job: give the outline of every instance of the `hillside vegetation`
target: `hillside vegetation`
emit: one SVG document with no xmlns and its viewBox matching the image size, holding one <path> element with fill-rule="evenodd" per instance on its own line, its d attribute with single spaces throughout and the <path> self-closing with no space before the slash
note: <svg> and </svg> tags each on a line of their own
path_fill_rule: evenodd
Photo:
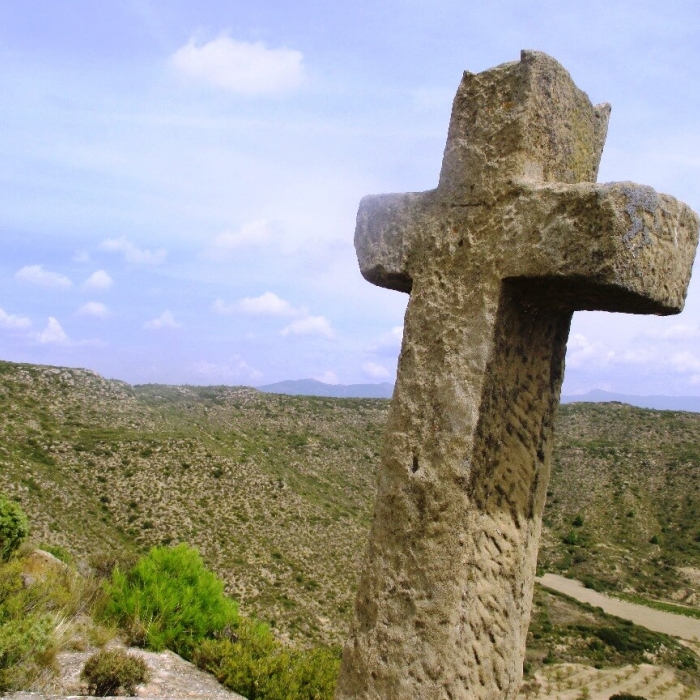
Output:
<svg viewBox="0 0 700 700">
<path fill-rule="evenodd" d="M 697 606 L 700 580 L 700 414 L 641 409 L 622 404 L 574 404 L 560 407 L 552 472 L 544 520 L 544 534 L 539 561 L 541 569 L 564 573 L 602 590 L 633 593 L 652 598 L 669 599 Z"/>
<path fill-rule="evenodd" d="M 78 559 L 101 553 L 115 554 L 183 541 L 198 548 L 209 566 L 227 582 L 227 592 L 241 603 L 241 609 L 278 626 L 282 635 L 309 641 L 338 642 L 344 634 L 352 602 L 355 573 L 370 520 L 379 440 L 388 405 L 386 401 L 321 399 L 264 394 L 248 388 L 133 386 L 105 380 L 88 371 L 0 363 L 0 491 L 18 499 L 32 523 L 34 540 L 67 549 Z"/>
<path fill-rule="evenodd" d="M 269 622 L 280 636 L 306 644 L 339 643 L 345 636 L 352 606 L 356 576 L 371 517 L 380 442 L 388 408 L 387 400 L 322 398 L 265 394 L 243 387 L 131 386 L 83 370 L 0 363 L 0 491 L 17 500 L 29 516 L 34 541 L 69 551 L 77 561 L 142 552 L 155 545 L 185 542 L 198 548 L 207 564 L 226 582 L 227 592 L 241 604 L 241 610 Z M 700 569 L 700 489 L 700 415 L 638 409 L 619 404 L 574 404 L 561 407 L 539 567 L 576 576 L 593 586 L 696 605 Z"/>
</svg>

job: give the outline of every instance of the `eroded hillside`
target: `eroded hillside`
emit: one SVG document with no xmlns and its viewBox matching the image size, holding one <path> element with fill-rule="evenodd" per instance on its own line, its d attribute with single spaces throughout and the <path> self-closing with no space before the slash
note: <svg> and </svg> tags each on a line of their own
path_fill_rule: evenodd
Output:
<svg viewBox="0 0 700 700">
<path fill-rule="evenodd" d="M 242 387 L 203 387 L 131 386 L 82 370 L 0 363 L 0 489 L 19 500 L 31 518 L 35 541 L 63 546 L 80 559 L 96 553 L 147 548 L 155 544 L 184 541 L 198 547 L 209 565 L 226 580 L 229 593 L 241 601 L 243 609 L 275 624 L 280 634 L 304 642 L 337 643 L 345 636 L 353 599 L 356 573 L 370 522 L 379 447 L 388 408 L 386 400 L 297 397 L 269 394 Z M 565 571 L 597 585 L 635 590 L 649 596 L 682 598 L 694 604 L 693 574 L 700 569 L 700 490 L 700 415 L 641 410 L 617 404 L 575 404 L 561 407 L 540 564 L 553 571 Z"/>
<path fill-rule="evenodd" d="M 547 570 L 564 572 L 599 588 L 640 593 L 652 597 L 663 597 L 697 605 L 700 558 L 700 414 L 640 409 L 624 404 L 572 404 L 560 408 L 553 468 L 545 514 L 545 534 L 540 553 L 540 565 Z"/>
<path fill-rule="evenodd" d="M 184 541 L 198 547 L 209 564 L 226 580 L 229 592 L 242 602 L 244 609 L 259 615 L 293 637 L 338 642 L 350 608 L 359 552 L 369 524 L 377 448 L 388 402 L 375 400 L 337 400 L 267 395 L 248 388 L 208 387 L 127 386 L 84 371 L 2 363 L 0 367 L 0 489 L 19 499 L 32 520 L 35 540 L 61 545 L 79 556 L 117 548 L 147 548 L 155 544 Z"/>
</svg>

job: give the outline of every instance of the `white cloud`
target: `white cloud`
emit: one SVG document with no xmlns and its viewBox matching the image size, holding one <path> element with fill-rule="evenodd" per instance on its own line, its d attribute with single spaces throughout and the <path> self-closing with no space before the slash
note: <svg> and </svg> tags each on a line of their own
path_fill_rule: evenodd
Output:
<svg viewBox="0 0 700 700">
<path fill-rule="evenodd" d="M 339 380 L 335 372 L 331 370 L 327 370 L 319 375 L 312 377 L 317 380 L 326 384 L 330 384 L 334 385 L 339 383 Z"/>
<path fill-rule="evenodd" d="M 645 330 L 641 336 L 662 340 L 680 340 L 700 338 L 700 327 L 695 327 L 683 324 L 677 324 L 669 328 L 665 328 L 657 330 Z"/>
<path fill-rule="evenodd" d="M 641 346 L 626 350 L 620 353 L 616 353 L 613 351 L 608 352 L 608 357 L 613 364 L 622 365 L 660 365 L 664 363 L 666 359 L 655 346 Z"/>
<path fill-rule="evenodd" d="M 290 303 L 271 292 L 266 292 L 258 297 L 244 298 L 237 302 L 228 304 L 221 299 L 216 299 L 212 306 L 213 311 L 221 315 L 230 315 L 238 312 L 258 316 L 308 316 L 308 311 L 305 307 L 297 308 L 293 307 Z"/>
<path fill-rule="evenodd" d="M 38 339 L 41 344 L 68 344 L 68 337 L 57 319 L 53 317 L 49 317 L 47 325 L 43 331 L 39 334 Z"/>
<path fill-rule="evenodd" d="M 144 323 L 143 328 L 150 330 L 156 330 L 168 328 L 173 329 L 182 327 L 182 325 L 176 321 L 173 315 L 170 311 L 166 310 L 158 317 Z"/>
<path fill-rule="evenodd" d="M 367 362 L 363 364 L 362 368 L 365 374 L 372 378 L 379 379 L 387 379 L 391 377 L 391 372 L 383 366 L 373 362 Z"/>
<path fill-rule="evenodd" d="M 116 239 L 106 239 L 100 243 L 99 249 L 107 252 L 122 253 L 126 262 L 133 264 L 150 264 L 154 265 L 164 263 L 167 253 L 165 249 L 150 250 L 140 248 L 124 237 Z"/>
<path fill-rule="evenodd" d="M 253 315 L 292 316 L 303 314 L 306 312 L 302 309 L 295 309 L 286 300 L 282 299 L 272 292 L 267 292 L 258 297 L 250 298 L 245 298 L 240 301 L 238 306 L 242 312 Z"/>
<path fill-rule="evenodd" d="M 403 335 L 403 326 L 397 326 L 392 328 L 389 332 L 382 335 L 371 344 L 369 348 L 370 352 L 392 355 L 396 354 L 400 351 Z"/>
<path fill-rule="evenodd" d="M 250 365 L 239 355 L 234 355 L 231 359 L 231 363 L 217 364 L 204 361 L 195 364 L 194 368 L 196 372 L 204 377 L 209 381 L 257 381 L 263 377 L 263 373 L 259 371 Z"/>
<path fill-rule="evenodd" d="M 587 367 L 603 368 L 613 366 L 654 366 L 668 365 L 670 357 L 653 345 L 638 345 L 625 349 L 613 350 L 600 341 L 591 341 L 583 334 L 577 333 L 570 336 L 567 347 L 566 364 L 567 368 L 573 368 L 577 369 Z"/>
<path fill-rule="evenodd" d="M 682 373 L 691 372 L 696 373 L 700 372 L 700 359 L 693 353 L 689 351 L 680 351 L 682 352 L 673 353 L 670 357 L 669 362 L 672 368 L 677 372 Z"/>
<path fill-rule="evenodd" d="M 218 297 L 212 305 L 212 311 L 218 314 L 223 315 L 230 315 L 234 313 L 238 310 L 238 304 L 228 304 Z"/>
<path fill-rule="evenodd" d="M 695 351 L 695 329 L 690 326 L 677 325 L 662 331 L 645 332 L 629 345 L 613 349 L 609 348 L 602 341 L 591 341 L 582 334 L 573 334 L 569 340 L 566 361 L 567 369 L 573 369 L 585 372 L 589 370 L 613 372 L 617 381 L 623 376 L 636 377 L 644 376 L 648 378 L 656 374 L 664 374 L 667 378 L 673 375 L 681 376 L 691 385 L 695 384 L 694 376 L 700 376 L 700 357 Z M 644 342 L 644 337 L 651 337 L 657 340 L 653 343 Z M 601 389 L 600 377 L 595 384 Z"/>
<path fill-rule="evenodd" d="M 303 336 L 319 335 L 330 339 L 334 339 L 335 335 L 328 321 L 322 316 L 308 316 L 292 323 L 283 329 L 280 333 L 284 336 L 290 335 Z"/>
<path fill-rule="evenodd" d="M 263 245 L 269 241 L 272 235 L 272 224 L 266 219 L 259 219 L 244 224 L 236 231 L 227 231 L 216 236 L 202 253 L 202 257 L 216 261 L 227 260 L 232 252 L 242 247 Z"/>
<path fill-rule="evenodd" d="M 72 258 L 75 263 L 83 264 L 89 262 L 91 258 L 89 252 L 84 250 L 79 250 L 81 251 L 76 251 Z"/>
<path fill-rule="evenodd" d="M 571 335 L 567 345 L 566 364 L 568 368 L 577 368 L 581 367 L 585 364 L 595 364 L 599 366 L 606 364 L 614 359 L 615 355 L 614 351 L 607 351 L 601 343 L 589 341 L 587 337 L 579 333 Z"/>
<path fill-rule="evenodd" d="M 32 324 L 31 320 L 26 317 L 8 314 L 0 307 L 0 328 L 7 329 L 20 329 L 29 328 Z"/>
<path fill-rule="evenodd" d="M 175 52 L 171 58 L 171 63 L 180 74 L 193 82 L 204 83 L 236 93 L 249 96 L 282 93 L 296 88 L 302 83 L 304 76 L 303 55 L 298 51 L 285 48 L 271 49 L 261 42 L 251 43 L 232 39 L 224 34 L 213 40 L 200 46 L 196 46 L 194 38 Z"/>
<path fill-rule="evenodd" d="M 82 286 L 84 290 L 89 290 L 100 291 L 105 290 L 111 287 L 113 283 L 113 280 L 109 274 L 104 270 L 97 270 L 85 280 Z"/>
<path fill-rule="evenodd" d="M 35 265 L 31 266 L 26 266 L 16 272 L 15 277 L 20 280 L 40 286 L 51 288 L 68 288 L 72 286 L 72 281 L 67 277 L 59 273 L 44 270 L 42 265 Z"/>
<path fill-rule="evenodd" d="M 254 316 L 291 317 L 298 318 L 280 331 L 281 336 L 322 336 L 328 339 L 335 339 L 335 334 L 330 324 L 324 316 L 311 316 L 306 307 L 295 308 L 287 301 L 281 298 L 272 292 L 266 292 L 258 297 L 244 298 L 235 303 L 228 304 L 221 299 L 217 299 L 212 306 L 213 311 L 222 315 L 230 315 L 236 313 L 243 313 Z"/>
<path fill-rule="evenodd" d="M 80 307 L 77 312 L 79 315 L 90 316 L 98 318 L 106 318 L 111 315 L 106 305 L 100 302 L 90 301 Z"/>
</svg>

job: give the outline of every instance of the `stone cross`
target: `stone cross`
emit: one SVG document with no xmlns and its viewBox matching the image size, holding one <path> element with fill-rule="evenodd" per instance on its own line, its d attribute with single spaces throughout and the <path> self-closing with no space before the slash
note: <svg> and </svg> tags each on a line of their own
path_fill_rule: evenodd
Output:
<svg viewBox="0 0 700 700">
<path fill-rule="evenodd" d="M 456 94 L 438 188 L 427 192 L 370 196 L 360 202 L 355 241 L 362 274 L 369 282 L 410 294 L 396 384 L 383 447 L 374 520 L 358 592 L 350 640 L 345 647 L 336 699 L 438 700 L 514 698 L 519 690 L 552 446 L 553 422 L 560 394 L 568 332 L 573 311 L 582 309 L 665 315 L 682 310 L 698 238 L 698 217 L 689 207 L 671 197 L 633 183 L 595 184 L 610 109 L 607 104 L 594 107 L 560 64 L 545 54 L 525 51 L 519 60 L 476 74 L 466 73 Z"/>
</svg>

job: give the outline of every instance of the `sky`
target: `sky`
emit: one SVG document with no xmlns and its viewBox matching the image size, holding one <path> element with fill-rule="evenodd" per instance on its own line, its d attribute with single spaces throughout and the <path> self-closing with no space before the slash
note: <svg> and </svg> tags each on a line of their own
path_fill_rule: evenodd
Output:
<svg viewBox="0 0 700 700">
<path fill-rule="evenodd" d="M 394 381 L 407 295 L 369 285 L 360 276 L 352 242 L 358 201 L 365 194 L 428 190 L 437 184 L 452 100 L 464 70 L 478 72 L 519 57 L 522 48 L 544 51 L 558 59 L 594 103 L 611 102 L 612 114 L 598 181 L 633 180 L 674 196 L 700 211 L 700 18 L 696 1 L 412 0 L 322 2 L 309 0 L 197 0 L 0 0 L 0 360 L 82 367 L 131 383 L 258 384 L 310 377 L 331 383 Z M 575 313 L 568 345 L 564 394 L 580 394 L 596 388 L 631 394 L 700 395 L 700 272 L 692 279 L 684 314 L 665 318 L 588 312 Z"/>
</svg>

